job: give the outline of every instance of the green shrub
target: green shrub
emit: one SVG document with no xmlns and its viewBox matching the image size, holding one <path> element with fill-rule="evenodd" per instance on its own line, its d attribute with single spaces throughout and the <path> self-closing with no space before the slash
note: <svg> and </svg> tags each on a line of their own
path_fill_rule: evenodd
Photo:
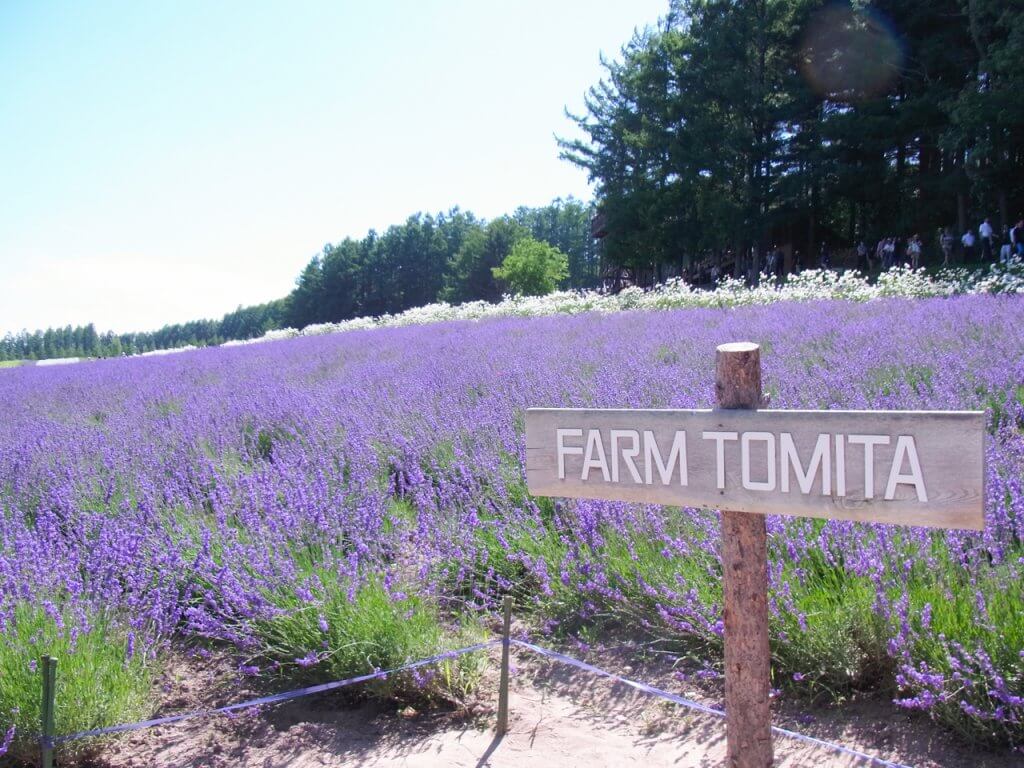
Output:
<svg viewBox="0 0 1024 768">
<path fill-rule="evenodd" d="M 153 710 L 151 694 L 155 671 L 140 652 L 129 656 L 130 638 L 123 628 L 107 617 L 100 615 L 83 618 L 60 617 L 62 625 L 79 627 L 77 635 L 59 629 L 57 620 L 40 607 L 22 604 L 15 609 L 13 621 L 8 624 L 0 648 L 0 731 L 6 732 L 12 723 L 16 730 L 10 753 L 14 760 L 38 761 L 42 680 L 40 658 L 47 655 L 57 657 L 55 726 L 58 736 L 143 719 Z M 59 754 L 67 760 L 95 747 L 96 740 L 82 740 L 60 747 Z"/>
<path fill-rule="evenodd" d="M 919 687 L 936 700 L 928 715 L 956 731 L 967 741 L 982 744 L 1021 743 L 1024 738 L 1024 725 L 1019 718 L 1000 721 L 987 714 L 1002 709 L 1014 711 L 1007 699 L 1019 701 L 1024 681 L 1024 585 L 1005 564 L 983 569 L 973 575 L 954 564 L 944 541 L 935 545 L 937 567 L 929 569 L 921 567 L 907 586 L 912 639 L 909 665 L 941 676 L 943 682 Z M 1024 558 L 1024 546 L 1018 543 L 1008 548 L 1007 562 Z M 896 682 L 902 689 L 908 670 L 903 668 Z"/>
<path fill-rule="evenodd" d="M 827 564 L 821 554 L 812 552 L 807 555 L 811 562 L 802 562 L 803 577 L 795 576 L 793 565 L 787 565 L 780 582 L 788 585 L 788 590 L 778 590 L 776 597 L 783 604 L 778 613 L 771 618 L 772 654 L 777 684 L 791 686 L 802 692 L 816 696 L 823 693 L 834 699 L 842 698 L 849 690 L 880 685 L 891 692 L 893 664 L 885 649 L 890 630 L 876 610 L 876 590 L 869 577 L 853 575 L 839 566 Z"/>
<path fill-rule="evenodd" d="M 542 296 L 555 291 L 568 275 L 568 257 L 558 249 L 545 242 L 536 240 L 531 237 L 524 237 L 515 243 L 499 267 L 492 268 L 493 277 L 514 294 L 530 296 Z"/>
<path fill-rule="evenodd" d="M 255 629 L 263 644 L 257 663 L 270 662 L 283 676 L 318 682 L 343 679 L 401 665 L 481 641 L 481 630 L 467 625 L 447 629 L 430 599 L 420 594 L 390 594 L 379 581 L 370 581 L 349 593 L 349 587 L 330 574 L 320 573 L 310 581 L 320 583 L 311 600 L 304 600 L 291 592 L 277 592 L 267 596 L 282 612 L 274 618 L 257 622 Z M 478 683 L 486 659 L 480 653 L 462 655 L 413 672 L 401 673 L 351 689 L 358 695 L 367 693 L 382 698 L 428 701 L 461 701 Z"/>
</svg>

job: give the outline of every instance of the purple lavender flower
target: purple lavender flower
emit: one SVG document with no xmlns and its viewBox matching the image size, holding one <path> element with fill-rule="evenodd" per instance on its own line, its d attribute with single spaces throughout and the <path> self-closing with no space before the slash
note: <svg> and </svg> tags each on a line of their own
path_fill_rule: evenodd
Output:
<svg viewBox="0 0 1024 768">
<path fill-rule="evenodd" d="M 0 741 L 0 757 L 4 756 L 8 751 L 13 741 L 16 730 L 15 726 L 11 725 L 6 732 L 2 741 Z"/>
</svg>

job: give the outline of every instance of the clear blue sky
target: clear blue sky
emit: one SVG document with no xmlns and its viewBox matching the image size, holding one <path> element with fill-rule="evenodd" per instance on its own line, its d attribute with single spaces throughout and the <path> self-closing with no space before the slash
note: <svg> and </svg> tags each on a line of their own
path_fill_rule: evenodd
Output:
<svg viewBox="0 0 1024 768">
<path fill-rule="evenodd" d="M 218 316 L 238 306 L 284 296 L 302 267 L 324 244 L 400 222 L 416 211 L 436 212 L 457 205 L 488 218 L 566 195 L 590 198 L 586 175 L 559 158 L 554 135 L 574 135 L 563 108 L 580 111 L 585 91 L 603 75 L 598 55 L 616 56 L 635 29 L 653 23 L 667 10 L 667 0 L 470 2 L 70 2 L 3 0 L 0 14 L 0 332 L 94 321 L 100 330 L 148 330 L 169 322 Z"/>
</svg>

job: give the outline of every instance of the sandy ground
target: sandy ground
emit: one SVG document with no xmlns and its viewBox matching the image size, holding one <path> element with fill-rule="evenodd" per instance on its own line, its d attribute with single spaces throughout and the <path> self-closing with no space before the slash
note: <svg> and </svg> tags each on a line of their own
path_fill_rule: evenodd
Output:
<svg viewBox="0 0 1024 768">
<path fill-rule="evenodd" d="M 192 721 L 141 731 L 106 745 L 90 765 L 99 768 L 222 768 L 240 766 L 263 768 L 328 766 L 430 768 L 452 767 L 583 768 L 638 765 L 680 768 L 721 765 L 725 754 L 723 723 L 717 717 L 702 715 L 639 693 L 628 687 L 543 660 L 516 648 L 510 700 L 510 732 L 499 740 L 493 732 L 496 672 L 487 673 L 477 703 L 460 712 L 420 713 L 380 704 L 351 705 L 336 695 L 309 697 L 237 717 Z M 962 747 L 928 721 L 898 712 L 883 702 L 866 700 L 807 715 L 794 705 L 778 706 L 775 724 L 920 768 L 1008 768 L 1022 764 L 1021 756 L 987 754 Z M 225 664 L 190 660 L 169 670 L 162 714 L 232 702 L 254 694 L 224 674 Z M 777 736 L 775 744 L 777 766 L 862 766 L 872 764 Z M 653 664 L 634 670 L 624 657 L 600 658 L 603 667 L 618 665 L 618 671 L 716 706 L 715 690 L 691 690 L 671 678 L 670 670 Z"/>
</svg>

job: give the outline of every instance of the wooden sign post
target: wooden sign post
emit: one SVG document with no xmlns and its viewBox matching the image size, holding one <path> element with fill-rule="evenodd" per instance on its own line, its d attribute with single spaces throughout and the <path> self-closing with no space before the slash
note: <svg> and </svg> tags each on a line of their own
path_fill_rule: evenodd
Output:
<svg viewBox="0 0 1024 768">
<path fill-rule="evenodd" d="M 716 350 L 716 410 L 679 410 L 528 409 L 526 419 L 527 483 L 533 495 L 619 500 L 721 509 L 728 765 L 735 768 L 764 768 L 772 764 L 769 697 L 770 683 L 767 594 L 767 550 L 764 514 L 781 514 L 856 521 L 981 530 L 984 525 L 984 414 L 980 412 L 758 410 L 762 402 L 759 346 L 746 342 L 722 345 Z"/>
<path fill-rule="evenodd" d="M 767 541 L 765 517 L 755 513 L 722 509 L 721 515 L 725 688 L 727 765 L 764 768 L 772 765 L 773 759 L 770 720 L 770 653 L 768 633 L 768 610 Z M 760 353 L 758 345 L 739 343 L 719 346 L 716 351 L 716 399 L 718 408 L 756 410 L 762 405 Z"/>
</svg>

